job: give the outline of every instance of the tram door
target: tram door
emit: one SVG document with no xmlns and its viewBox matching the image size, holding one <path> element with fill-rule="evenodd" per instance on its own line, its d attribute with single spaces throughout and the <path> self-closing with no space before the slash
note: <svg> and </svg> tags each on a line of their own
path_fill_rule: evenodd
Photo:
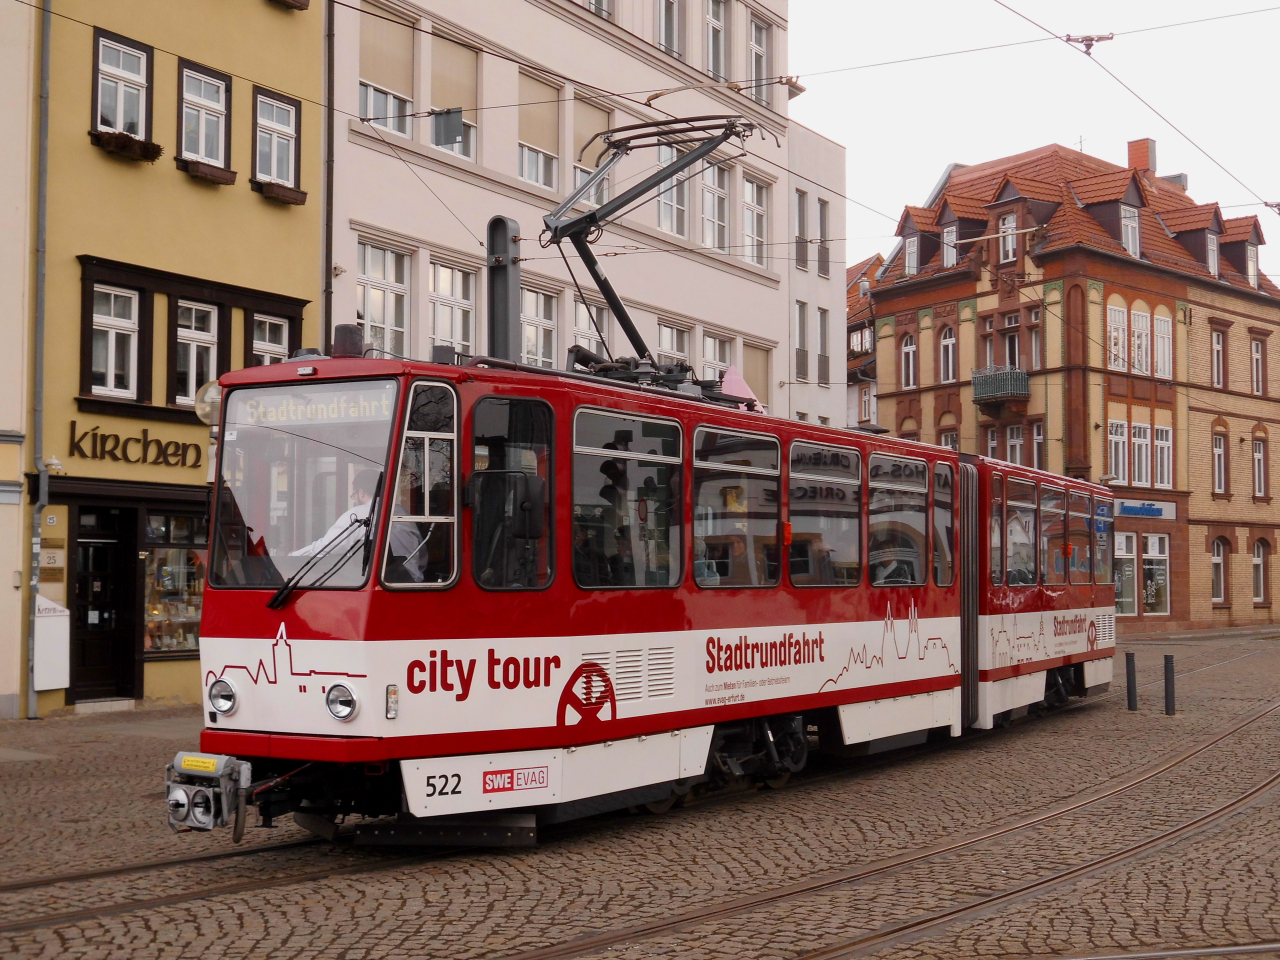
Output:
<svg viewBox="0 0 1280 960">
<path fill-rule="evenodd" d="M 977 718 L 979 670 L 978 655 L 979 627 L 979 591 L 981 579 L 980 560 L 981 556 L 978 470 L 973 463 L 960 462 L 960 514 L 961 562 L 958 566 L 961 592 L 961 666 L 962 688 L 962 727 L 968 728 Z"/>
<path fill-rule="evenodd" d="M 74 590 L 72 598 L 71 673 L 72 692 L 75 701 L 134 695 L 134 628 L 132 608 L 135 600 L 133 572 L 137 564 L 131 560 L 135 538 L 136 511 L 124 508 L 79 507 Z"/>
</svg>

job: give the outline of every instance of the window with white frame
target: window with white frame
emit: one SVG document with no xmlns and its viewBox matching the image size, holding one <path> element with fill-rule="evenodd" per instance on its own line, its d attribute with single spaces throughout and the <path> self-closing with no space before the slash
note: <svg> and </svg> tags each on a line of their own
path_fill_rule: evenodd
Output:
<svg viewBox="0 0 1280 960">
<path fill-rule="evenodd" d="M 658 326 L 658 351 L 657 360 L 660 365 L 672 365 L 689 364 L 689 333 L 687 329 L 660 322 Z"/>
<path fill-rule="evenodd" d="M 830 418 L 826 416 L 819 415 L 817 419 L 819 424 L 823 426 L 830 426 Z"/>
<path fill-rule="evenodd" d="M 411 99 L 362 81 L 359 85 L 359 103 L 360 117 L 372 125 L 406 136 L 410 136 L 412 107 Z"/>
<path fill-rule="evenodd" d="M 132 399 L 136 397 L 136 361 L 138 330 L 138 293 L 102 286 L 95 286 L 93 303 L 92 362 L 91 388 L 94 394 Z"/>
<path fill-rule="evenodd" d="M 1157 378 L 1166 379 L 1171 379 L 1173 375 L 1173 351 L 1172 318 L 1158 315 L 1154 319 L 1154 374 Z"/>
<path fill-rule="evenodd" d="M 680 0 L 658 0 L 657 5 L 658 20 L 657 27 L 657 37 L 658 45 L 664 52 L 677 57 L 681 57 L 680 28 Z"/>
<path fill-rule="evenodd" d="M 1137 209 L 1126 205 L 1120 205 L 1122 244 L 1126 252 L 1131 256 L 1136 258 L 1140 256 L 1139 215 Z"/>
<path fill-rule="evenodd" d="M 555 188 L 556 180 L 556 157 L 524 144 L 519 144 L 519 174 L 522 179 L 550 188 Z"/>
<path fill-rule="evenodd" d="M 905 242 L 904 263 L 904 274 L 908 276 L 912 276 L 918 273 L 919 266 L 918 247 L 918 237 L 913 235 L 906 238 Z"/>
<path fill-rule="evenodd" d="M 446 264 L 431 263 L 429 273 L 429 292 L 432 346 L 449 346 L 458 354 L 469 356 L 474 355 L 474 328 L 475 274 Z"/>
<path fill-rule="evenodd" d="M 1128 425 L 1125 421 L 1109 421 L 1108 431 L 1109 443 L 1109 459 L 1110 471 L 1114 478 L 1113 483 L 1125 486 L 1128 482 Z"/>
<path fill-rule="evenodd" d="M 957 378 L 957 345 L 955 332 L 953 328 L 948 327 L 942 333 L 940 338 L 939 359 L 939 378 L 942 383 L 948 383 L 955 382 Z"/>
<path fill-rule="evenodd" d="M 797 189 L 795 193 L 795 238 L 799 241 L 808 241 L 808 218 L 807 214 L 808 208 L 808 195 L 806 191 Z"/>
<path fill-rule="evenodd" d="M 1222 434 L 1215 434 L 1212 439 L 1212 450 L 1213 492 L 1217 494 L 1225 494 L 1227 490 L 1227 467 L 1226 436 Z"/>
<path fill-rule="evenodd" d="M 957 430 L 945 430 L 940 432 L 939 439 L 939 445 L 950 450 L 957 452 L 959 451 L 959 435 Z"/>
<path fill-rule="evenodd" d="M 658 189 L 657 205 L 658 227 L 664 231 L 681 236 L 686 236 L 687 199 L 688 187 L 687 177 L 678 176 L 661 182 Z M 680 156 L 675 147 L 663 144 L 658 146 L 657 150 L 659 166 L 665 166 L 674 162 Z"/>
<path fill-rule="evenodd" d="M 1007 427 L 1006 434 L 1007 462 L 1021 466 L 1024 462 L 1023 453 L 1023 427 L 1019 425 L 1011 425 Z"/>
<path fill-rule="evenodd" d="M 1132 463 L 1132 484 L 1136 486 L 1150 486 L 1151 456 L 1150 429 L 1149 424 L 1133 423 L 1130 428 Z"/>
<path fill-rule="evenodd" d="M 807 317 L 807 304 L 803 301 L 796 301 L 795 352 L 795 376 L 798 381 L 809 381 L 809 345 Z"/>
<path fill-rule="evenodd" d="M 274 182 L 289 186 L 295 186 L 295 159 L 297 128 L 297 117 L 295 107 L 261 96 L 257 100 L 256 125 L 256 144 L 257 160 L 255 173 L 258 180 Z"/>
<path fill-rule="evenodd" d="M 609 18 L 612 14 L 612 0 L 582 0 L 583 6 L 591 12 L 603 18 Z"/>
<path fill-rule="evenodd" d="M 1258 253 L 1256 244 L 1250 243 L 1246 245 L 1246 277 L 1251 286 L 1257 289 L 1259 285 Z"/>
<path fill-rule="evenodd" d="M 182 106 L 183 121 L 182 158 L 224 167 L 224 140 L 226 105 L 226 85 L 221 81 L 186 68 L 183 72 Z"/>
<path fill-rule="evenodd" d="M 253 317 L 253 336 L 251 360 L 251 366 L 260 366 L 280 363 L 288 358 L 288 320 L 259 314 Z"/>
<path fill-rule="evenodd" d="M 915 339 L 910 333 L 902 338 L 901 349 L 901 387 L 905 389 L 917 387 L 918 382 L 918 368 L 917 345 Z"/>
<path fill-rule="evenodd" d="M 1004 333 L 1005 360 L 1007 366 L 1011 369 L 1021 369 L 1020 352 L 1020 336 L 1016 331 Z"/>
<path fill-rule="evenodd" d="M 762 266 L 766 263 L 767 223 L 766 219 L 767 203 L 767 186 L 748 177 L 743 178 L 743 214 L 744 258 L 751 263 Z"/>
<path fill-rule="evenodd" d="M 1219 240 L 1217 235 L 1211 232 L 1206 234 L 1206 242 L 1207 264 L 1208 270 L 1215 278 L 1219 277 L 1220 272 L 1219 257 Z"/>
<path fill-rule="evenodd" d="M 942 229 L 942 266 L 948 269 L 957 265 L 957 254 L 956 243 L 959 229 L 953 225 Z"/>
<path fill-rule="evenodd" d="M 1168 614 L 1170 601 L 1169 588 L 1169 567 L 1168 534 L 1144 534 L 1142 538 L 1143 544 L 1142 573 L 1142 611 L 1143 615 Z"/>
<path fill-rule="evenodd" d="M 408 255 L 368 243 L 360 242 L 357 253 L 357 324 L 363 329 L 365 341 L 375 348 L 404 357 L 408 314 Z"/>
<path fill-rule="evenodd" d="M 723 81 L 727 76 L 726 58 L 727 8 L 727 0 L 707 0 L 706 17 L 706 72 L 715 79 Z"/>
<path fill-rule="evenodd" d="M 1150 314 L 1131 311 L 1130 316 L 1131 336 L 1132 340 L 1131 369 L 1133 373 L 1141 375 L 1150 375 L 1151 345 Z"/>
<path fill-rule="evenodd" d="M 1122 616 L 1135 615 L 1137 610 L 1137 534 L 1117 531 L 1114 535 L 1115 549 L 1115 604 L 1116 614 Z"/>
<path fill-rule="evenodd" d="M 433 111 L 440 111 L 431 116 L 432 134 L 431 139 L 432 145 L 466 159 L 475 160 L 476 154 L 478 83 L 478 51 L 469 46 L 456 42 L 438 34 L 433 34 L 430 39 L 431 47 L 431 96 Z M 446 112 L 454 110 L 462 111 L 460 116 Z"/>
<path fill-rule="evenodd" d="M 860 389 L 860 422 L 866 422 L 871 420 L 872 398 L 872 390 L 870 385 L 863 385 Z"/>
<path fill-rule="evenodd" d="M 98 106 L 97 129 L 101 131 L 122 132 L 139 139 L 146 137 L 145 125 L 147 84 L 146 53 L 100 37 L 98 53 Z"/>
<path fill-rule="evenodd" d="M 1254 439 L 1252 445 L 1253 459 L 1253 484 L 1254 488 L 1253 495 L 1257 498 L 1264 498 L 1267 494 L 1267 471 L 1266 440 Z"/>
<path fill-rule="evenodd" d="M 1154 431 L 1154 486 L 1167 489 L 1173 487 L 1173 458 L 1172 427 L 1155 426 Z"/>
<path fill-rule="evenodd" d="M 804 422 L 809 422 L 809 416 L 807 412 L 797 411 L 796 416 L 797 421 Z"/>
<path fill-rule="evenodd" d="M 1224 331 L 1214 330 L 1211 336 L 1211 378 L 1212 386 L 1216 388 L 1223 388 L 1225 383 L 1226 335 Z"/>
<path fill-rule="evenodd" d="M 560 147 L 560 101 L 563 91 L 561 87 L 552 85 L 521 72 L 518 81 L 519 98 L 518 119 L 518 172 L 521 179 L 552 189 L 557 188 L 557 170 Z"/>
<path fill-rule="evenodd" d="M 830 238 L 830 202 L 824 199 L 818 199 L 817 203 L 818 219 L 818 238 L 819 243 L 818 262 L 818 276 L 825 277 L 830 277 L 830 254 L 828 245 Z"/>
<path fill-rule="evenodd" d="M 1226 544 L 1222 538 L 1218 538 L 1212 543 L 1211 558 L 1211 598 L 1214 602 L 1225 603 L 1225 584 Z"/>
<path fill-rule="evenodd" d="M 556 298 L 551 294 L 527 288 L 521 289 L 522 363 L 549 368 L 554 367 L 555 336 L 556 332 Z"/>
<path fill-rule="evenodd" d="M 1017 226 L 1016 215 L 1011 213 L 999 217 L 999 238 L 1000 262 L 1004 263 L 1015 261 L 1017 253 Z"/>
<path fill-rule="evenodd" d="M 178 301 L 177 317 L 174 395 L 178 404 L 192 404 L 197 390 L 205 383 L 216 377 L 217 315 L 215 306 L 185 301 Z"/>
<path fill-rule="evenodd" d="M 999 438 L 998 433 L 998 429 L 994 427 L 989 427 L 986 431 L 986 456 L 990 459 L 998 459 L 998 444 Z"/>
<path fill-rule="evenodd" d="M 1033 435 L 1033 461 L 1032 466 L 1042 470 L 1046 469 L 1044 421 L 1037 421 L 1032 425 Z"/>
<path fill-rule="evenodd" d="M 770 101 L 768 81 L 769 77 L 769 53 L 770 29 L 768 25 L 752 17 L 749 28 L 749 45 L 748 52 L 750 85 L 748 89 L 749 94 L 760 103 L 768 105 Z"/>
<path fill-rule="evenodd" d="M 1042 333 L 1040 327 L 1032 327 L 1029 331 L 1030 367 L 1033 371 L 1041 369 L 1042 363 Z"/>
<path fill-rule="evenodd" d="M 1124 371 L 1128 369 L 1128 348 L 1127 311 L 1125 307 L 1112 305 L 1107 308 L 1107 327 L 1108 367 L 1113 370 Z"/>
<path fill-rule="evenodd" d="M 702 378 L 706 380 L 721 380 L 732 362 L 733 352 L 733 340 L 704 333 L 702 340 Z"/>
<path fill-rule="evenodd" d="M 1267 598 L 1267 575 L 1266 567 L 1268 556 L 1268 544 L 1260 538 L 1254 543 L 1252 567 L 1253 599 L 1255 603 L 1264 603 Z"/>
<path fill-rule="evenodd" d="M 702 245 L 707 248 L 728 253 L 728 239 L 729 169 L 720 165 L 707 166 L 702 175 L 702 220 L 703 226 Z"/>
<path fill-rule="evenodd" d="M 829 310 L 819 307 L 817 311 L 818 337 L 818 383 L 823 384 L 830 384 L 829 335 Z"/>
<path fill-rule="evenodd" d="M 575 299 L 574 330 L 574 344 L 584 347 L 601 358 L 606 357 L 605 340 L 609 334 L 609 309 L 603 305 L 585 303 Z"/>
<path fill-rule="evenodd" d="M 1265 369 L 1264 356 L 1264 342 L 1259 339 L 1251 339 L 1251 386 L 1253 394 L 1259 396 L 1263 395 L 1265 382 L 1264 373 Z"/>
</svg>

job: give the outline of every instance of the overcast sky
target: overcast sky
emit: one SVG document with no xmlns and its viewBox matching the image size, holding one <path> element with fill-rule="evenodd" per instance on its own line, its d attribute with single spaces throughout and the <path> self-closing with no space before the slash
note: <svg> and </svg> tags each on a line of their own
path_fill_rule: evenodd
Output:
<svg viewBox="0 0 1280 960">
<path fill-rule="evenodd" d="M 1149 136 L 1157 141 L 1157 174 L 1188 173 L 1190 195 L 1197 203 L 1219 202 L 1225 218 L 1257 213 L 1270 244 L 1260 249 L 1261 266 L 1272 278 L 1280 276 L 1280 216 L 1262 207 L 1250 189 L 1266 200 L 1280 200 L 1280 173 L 1277 168 L 1280 127 L 1276 122 L 1275 46 L 1280 33 L 1280 10 L 1120 36 L 1123 32 L 1264 8 L 1267 0 L 1222 0 L 1218 4 L 1155 0 L 1006 0 L 1010 6 L 1058 34 L 1118 34 L 1093 48 L 1096 57 L 1249 188 L 1243 187 L 1084 55 L 1055 40 L 900 64 L 824 74 L 818 72 L 1039 38 L 1044 33 L 991 0 L 915 0 L 909 3 L 856 0 L 790 0 L 790 70 L 808 90 L 791 102 L 791 116 L 847 147 L 847 196 L 890 216 L 886 218 L 848 203 L 848 262 L 892 250 L 896 221 L 904 204 L 921 205 L 949 163 L 980 163 L 1057 142 L 1092 155 L 1123 166 L 1127 141 Z"/>
</svg>

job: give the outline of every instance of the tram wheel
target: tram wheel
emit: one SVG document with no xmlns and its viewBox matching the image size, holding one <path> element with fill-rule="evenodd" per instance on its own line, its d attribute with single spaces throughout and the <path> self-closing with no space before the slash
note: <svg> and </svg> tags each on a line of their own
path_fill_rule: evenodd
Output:
<svg viewBox="0 0 1280 960">
<path fill-rule="evenodd" d="M 675 804 L 679 798 L 674 793 L 663 800 L 646 802 L 643 807 L 652 814 L 659 815 L 667 813 Z"/>
<path fill-rule="evenodd" d="M 784 788 L 791 778 L 791 771 L 785 771 L 779 776 L 765 779 L 764 782 L 766 786 L 773 790 L 780 790 Z"/>
</svg>

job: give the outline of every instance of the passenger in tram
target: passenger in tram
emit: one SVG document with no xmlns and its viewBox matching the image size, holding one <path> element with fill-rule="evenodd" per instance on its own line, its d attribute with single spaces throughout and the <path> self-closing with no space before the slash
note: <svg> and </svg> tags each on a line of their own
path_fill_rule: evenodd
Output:
<svg viewBox="0 0 1280 960">
<path fill-rule="evenodd" d="M 707 549 L 705 540 L 701 537 L 695 537 L 693 541 L 693 567 L 695 580 L 702 586 L 719 586 L 720 578 L 714 562 L 706 558 Z"/>
<path fill-rule="evenodd" d="M 745 536 L 736 535 L 727 538 L 729 574 L 719 580 L 721 585 L 755 585 L 755 579 Z"/>
<path fill-rule="evenodd" d="M 369 467 L 357 472 L 352 484 L 353 505 L 339 514 L 337 518 L 325 534 L 310 544 L 291 552 L 289 556 L 311 556 L 333 545 L 330 551 L 342 548 L 363 535 L 364 527 L 355 523 L 368 517 L 372 498 L 378 484 L 379 472 Z"/>
<path fill-rule="evenodd" d="M 573 525 L 574 538 L 572 555 L 575 580 L 580 586 L 613 586 L 613 576 L 610 566 L 609 558 L 596 546 L 592 526 L 578 522 Z"/>
</svg>

